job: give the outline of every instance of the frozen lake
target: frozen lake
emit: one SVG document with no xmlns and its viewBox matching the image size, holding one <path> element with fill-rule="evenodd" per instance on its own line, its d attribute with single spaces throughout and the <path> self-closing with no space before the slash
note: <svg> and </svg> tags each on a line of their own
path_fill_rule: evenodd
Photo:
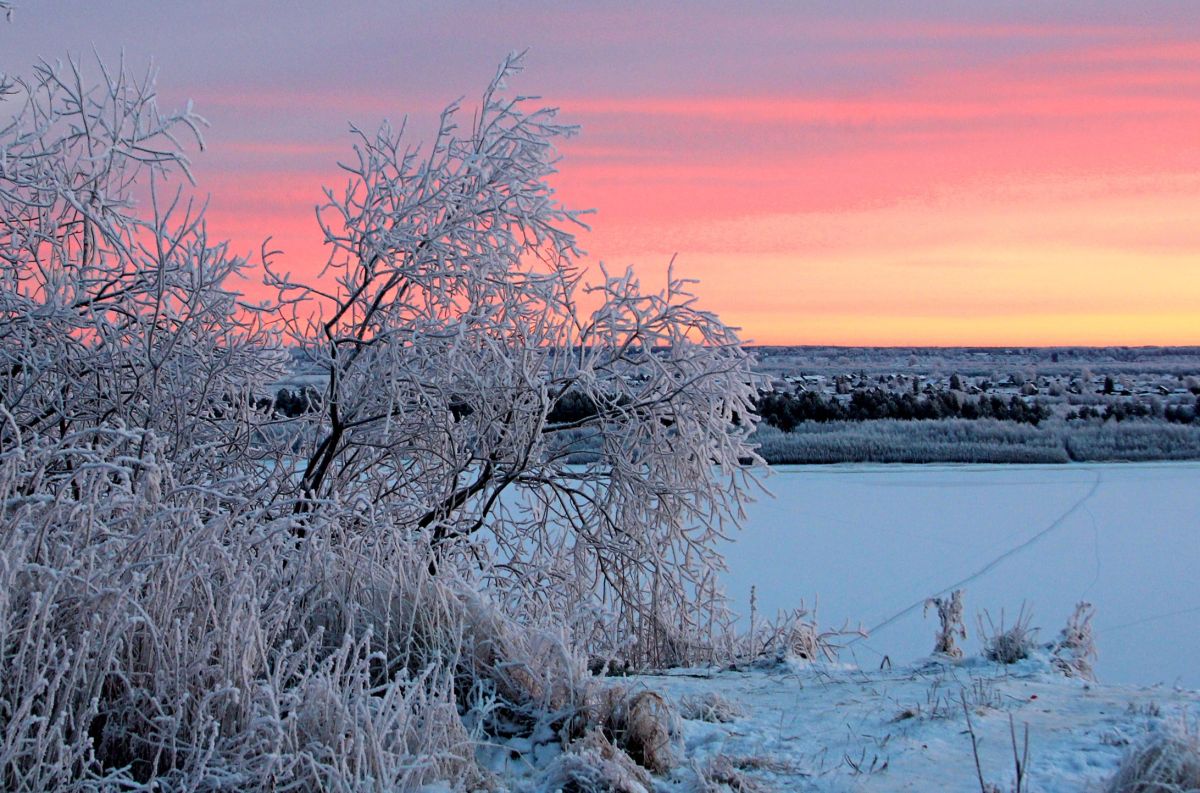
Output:
<svg viewBox="0 0 1200 793">
<path fill-rule="evenodd" d="M 727 550 L 729 591 L 743 615 L 747 612 L 750 586 L 756 584 L 761 613 L 819 599 L 819 619 L 824 627 L 849 619 L 870 628 L 996 562 L 993 568 L 964 584 L 968 636 L 966 653 L 979 652 L 975 615 L 986 608 L 997 621 L 1002 607 L 1010 624 L 1024 600 L 1030 605 L 1043 642 L 1055 638 L 1079 599 L 1095 604 L 1099 679 L 1112 683 L 1164 683 L 1200 687 L 1200 463 L 1050 465 L 1046 466 L 871 466 L 779 466 L 767 483 L 774 495 L 751 506 L 747 525 Z M 931 651 L 936 618 L 924 619 L 919 607 L 847 649 L 843 658 L 873 669 L 886 653 L 895 662 L 908 661 Z"/>
</svg>

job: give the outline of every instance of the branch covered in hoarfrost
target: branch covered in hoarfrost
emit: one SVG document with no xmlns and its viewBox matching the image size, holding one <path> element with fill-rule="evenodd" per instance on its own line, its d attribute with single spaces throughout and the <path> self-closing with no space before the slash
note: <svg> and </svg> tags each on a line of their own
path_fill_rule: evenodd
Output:
<svg viewBox="0 0 1200 793">
<path fill-rule="evenodd" d="M 173 460 L 225 471 L 236 469 L 254 429 L 247 398 L 280 370 L 268 350 L 273 344 L 259 314 L 246 310 L 228 284 L 248 267 L 247 260 L 229 254 L 226 244 L 209 240 L 203 206 L 184 195 L 179 180 L 191 178 L 184 143 L 190 139 L 199 144 L 203 120 L 190 109 L 165 114 L 158 109 L 152 72 L 139 79 L 121 64 L 115 70 L 97 62 L 98 84 L 89 85 L 83 65 L 73 60 L 63 64 L 39 63 L 30 79 L 16 78 L 20 108 L 0 129 L 0 373 L 0 398 L 13 420 L 0 429 L 0 447 L 12 443 L 10 431 L 62 439 L 79 430 L 102 425 L 157 429 Z"/>
</svg>

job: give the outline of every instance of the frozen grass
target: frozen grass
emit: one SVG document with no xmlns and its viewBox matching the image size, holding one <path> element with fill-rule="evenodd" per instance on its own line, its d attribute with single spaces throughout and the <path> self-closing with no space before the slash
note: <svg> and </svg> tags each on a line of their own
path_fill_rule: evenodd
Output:
<svg viewBox="0 0 1200 793">
<path fill-rule="evenodd" d="M 939 627 L 935 639 L 934 654 L 955 658 L 961 658 L 963 653 L 956 643 L 956 637 L 966 640 L 967 635 L 963 618 L 963 590 L 954 590 L 947 598 L 935 597 L 925 600 L 924 608 L 926 613 L 933 607 L 939 622 Z"/>
<path fill-rule="evenodd" d="M 713 723 L 731 723 L 744 714 L 744 710 L 738 703 L 723 696 L 719 693 L 710 691 L 702 694 L 686 696 L 680 699 L 679 711 L 682 718 Z"/>
<path fill-rule="evenodd" d="M 988 660 L 1006 665 L 1015 663 L 1030 657 L 1036 647 L 1036 635 L 1039 629 L 1031 627 L 1032 614 L 1023 604 L 1013 625 L 1006 628 L 1004 613 L 1002 609 L 999 624 L 995 623 L 989 613 L 985 610 L 982 616 L 978 618 L 979 633 L 983 640 L 983 654 Z"/>
<path fill-rule="evenodd" d="M 632 760 L 629 755 L 616 746 L 598 729 L 592 729 L 580 740 L 576 742 L 546 770 L 539 790 L 544 793 L 647 793 L 654 790 L 653 781 L 648 772 Z"/>
<path fill-rule="evenodd" d="M 803 603 L 797 608 L 779 611 L 773 619 L 760 622 L 757 616 L 756 601 L 752 586 L 749 631 L 742 635 L 735 635 L 732 627 L 726 632 L 727 657 L 739 664 L 752 663 L 778 663 L 791 659 L 808 662 L 821 661 L 836 661 L 845 640 L 854 637 L 864 638 L 866 634 L 861 627 L 851 628 L 849 621 L 836 628 L 821 628 L 815 609 L 807 609 Z"/>
<path fill-rule="evenodd" d="M 1063 673 L 1070 677 L 1077 677 L 1087 680 L 1095 680 L 1093 663 L 1098 656 L 1092 624 L 1095 608 L 1089 603 L 1081 601 L 1077 604 L 1059 638 L 1052 647 L 1052 661 Z"/>
<path fill-rule="evenodd" d="M 697 766 L 696 770 L 698 793 L 770 793 L 773 789 L 757 779 L 748 772 L 758 768 L 771 767 L 770 761 L 760 757 L 746 757 L 736 758 L 721 754 L 715 756 L 703 767 Z"/>
<path fill-rule="evenodd" d="M 540 722 L 565 718 L 582 700 L 584 664 L 566 650 L 561 635 L 515 624 L 475 594 L 477 584 L 450 568 L 431 575 L 428 550 L 384 526 L 347 533 L 337 519 L 311 521 L 306 542 L 297 544 L 286 527 L 228 507 L 218 510 L 212 493 L 176 483 L 167 468 L 129 470 L 115 439 L 96 434 L 84 463 L 55 481 L 61 456 L 56 449 L 25 449 L 0 461 L 0 621 L 0 788 L 11 791 L 114 789 L 148 784 L 259 789 L 411 789 L 440 779 L 460 788 L 482 783 L 485 776 L 475 762 L 476 730 L 532 729 Z M 47 498 L 23 499 L 19 485 L 40 480 Z"/>
<path fill-rule="evenodd" d="M 1105 788 L 1106 793 L 1189 793 L 1200 790 L 1200 741 L 1194 729 L 1181 724 L 1175 724 L 1151 733 L 1127 753 L 1117 772 Z"/>
</svg>

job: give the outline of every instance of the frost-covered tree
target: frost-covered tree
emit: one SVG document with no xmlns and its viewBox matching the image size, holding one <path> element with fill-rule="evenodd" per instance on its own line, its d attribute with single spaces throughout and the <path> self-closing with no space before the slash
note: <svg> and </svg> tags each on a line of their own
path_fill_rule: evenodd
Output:
<svg viewBox="0 0 1200 793">
<path fill-rule="evenodd" d="M 740 513 L 757 457 L 745 441 L 754 424 L 751 401 L 757 381 L 735 331 L 698 306 L 686 283 L 672 274 L 662 292 L 644 292 L 630 270 L 588 285 L 573 232 L 581 216 L 557 203 L 548 180 L 555 170 L 555 141 L 574 132 L 530 97 L 504 95 L 504 81 L 521 70 L 520 56 L 509 56 L 487 89 L 468 127 L 461 129 L 458 103 L 444 110 L 436 140 L 424 151 L 387 124 L 371 135 L 358 131 L 346 186 L 327 192 L 320 218 L 331 257 L 317 282 L 272 275 L 290 314 L 290 335 L 328 380 L 321 411 L 310 418 L 308 453 L 297 481 L 296 511 L 335 500 L 365 514 L 386 514 L 400 526 L 426 537 L 440 556 L 482 560 L 494 584 L 520 600 L 580 613 L 580 608 L 615 608 L 616 621 L 599 631 L 637 638 L 638 661 L 680 661 L 705 626 L 708 614 L 685 607 L 712 595 L 712 576 L 719 563 L 712 542 Z M 701 614 L 701 624 L 679 624 L 684 613 Z"/>
</svg>

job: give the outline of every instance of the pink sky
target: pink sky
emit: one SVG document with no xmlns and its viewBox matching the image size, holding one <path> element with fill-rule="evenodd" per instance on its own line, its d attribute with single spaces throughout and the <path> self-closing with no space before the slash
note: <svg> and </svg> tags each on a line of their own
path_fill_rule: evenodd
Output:
<svg viewBox="0 0 1200 793">
<path fill-rule="evenodd" d="M 673 253 L 683 274 L 700 278 L 703 299 L 757 343 L 928 344 L 1198 344 L 1200 336 L 1200 11 L 1184 3 L 1011 3 L 925 3 L 915 15 L 899 16 L 890 3 L 834 4 L 726 4 L 352 3 L 345 8 L 315 3 L 122 3 L 120 11 L 97 10 L 100 4 L 46 0 L 0 29 L 0 70 L 21 71 L 38 56 L 123 49 L 132 64 L 157 59 L 164 101 L 191 99 L 214 124 L 196 168 L 201 190 L 211 193 L 210 228 L 249 252 L 268 234 L 292 271 L 316 270 L 324 259 L 312 212 L 322 184 L 337 181 L 336 160 L 349 152 L 348 120 L 367 126 L 409 113 L 414 131 L 427 131 L 441 103 L 478 92 L 505 51 L 529 47 L 528 70 L 513 87 L 543 96 L 583 132 L 564 146 L 559 195 L 572 207 L 597 209 L 581 242 L 595 260 L 638 267 L 653 283 Z"/>
</svg>

